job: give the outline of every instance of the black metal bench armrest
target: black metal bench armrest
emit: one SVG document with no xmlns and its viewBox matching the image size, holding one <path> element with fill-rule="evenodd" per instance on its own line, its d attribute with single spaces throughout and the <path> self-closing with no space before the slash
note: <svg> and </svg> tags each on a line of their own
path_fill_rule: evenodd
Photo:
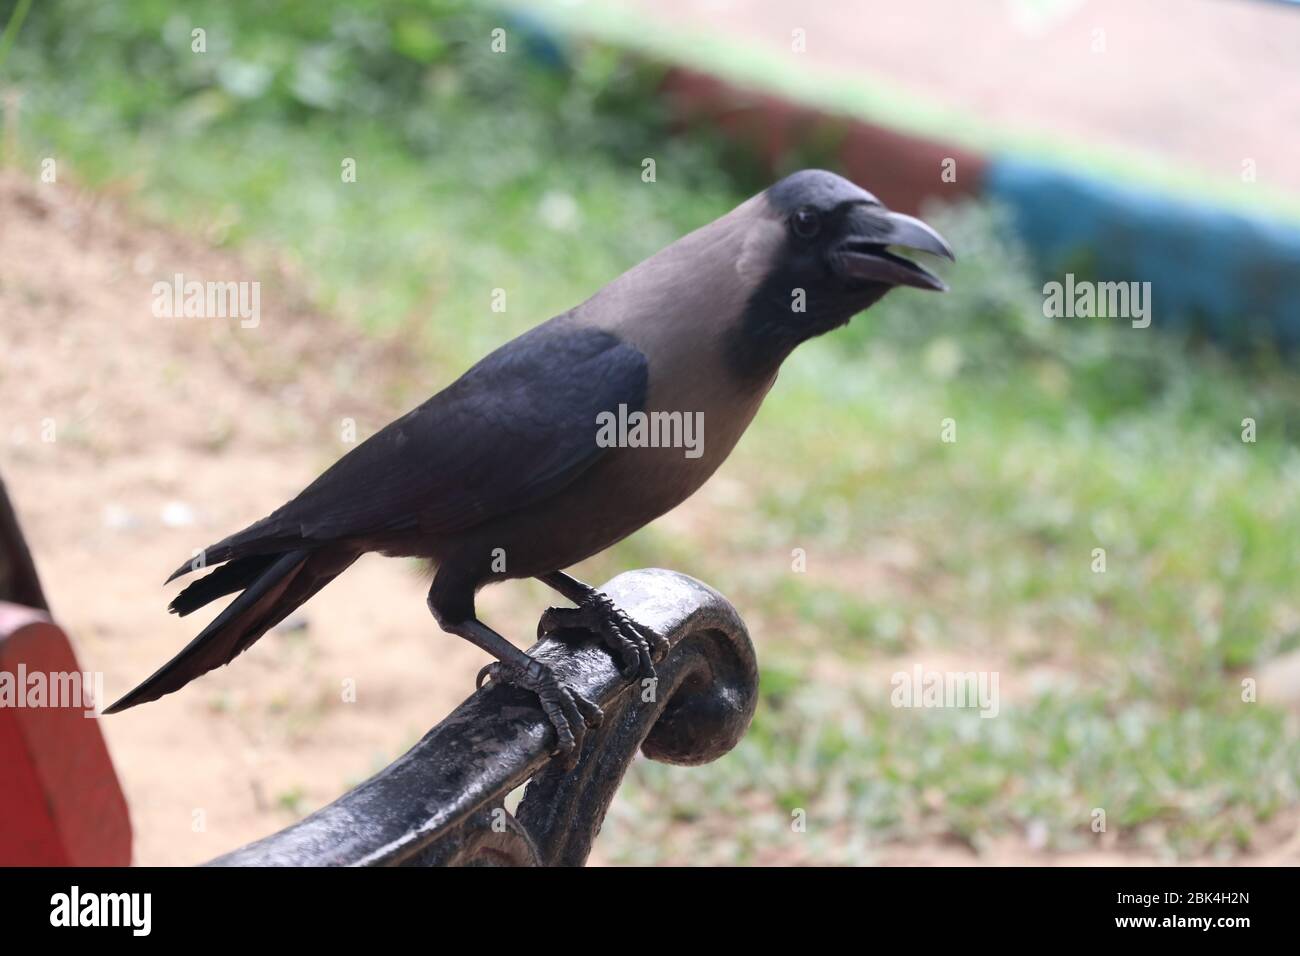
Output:
<svg viewBox="0 0 1300 956">
<path fill-rule="evenodd" d="M 237 866 L 416 865 L 580 865 L 585 862 L 610 802 L 638 748 L 652 759 L 677 764 L 705 764 L 730 750 L 746 732 L 757 701 L 757 665 L 746 627 L 733 607 L 712 588 L 684 575 L 656 568 L 623 573 L 602 588 L 630 616 L 665 636 L 672 648 L 657 668 L 657 686 L 625 681 L 608 652 L 583 634 L 551 635 L 532 650 L 606 713 L 602 726 L 589 732 L 577 767 L 566 774 L 550 757 L 555 735 L 532 696 L 509 686 L 489 684 L 471 696 L 390 766 L 315 813 L 279 832 L 213 860 L 209 865 Z M 514 816 L 504 809 L 505 796 L 527 781 L 528 786 Z"/>
</svg>

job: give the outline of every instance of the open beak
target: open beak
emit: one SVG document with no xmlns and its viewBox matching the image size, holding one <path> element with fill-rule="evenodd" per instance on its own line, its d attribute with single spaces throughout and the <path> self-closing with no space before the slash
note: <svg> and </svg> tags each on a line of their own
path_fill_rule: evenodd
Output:
<svg viewBox="0 0 1300 956">
<path fill-rule="evenodd" d="M 851 209 L 846 227 L 846 237 L 831 252 L 831 263 L 837 272 L 849 279 L 915 287 L 945 292 L 949 288 L 940 278 L 920 265 L 887 248 L 895 247 L 929 253 L 955 261 L 951 248 L 937 232 L 919 219 L 887 210 L 880 206 L 862 204 Z"/>
</svg>

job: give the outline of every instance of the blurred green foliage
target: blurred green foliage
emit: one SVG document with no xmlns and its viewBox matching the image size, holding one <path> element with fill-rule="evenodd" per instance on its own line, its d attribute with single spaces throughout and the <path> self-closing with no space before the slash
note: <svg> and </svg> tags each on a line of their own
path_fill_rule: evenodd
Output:
<svg viewBox="0 0 1300 956">
<path fill-rule="evenodd" d="M 298 123 L 320 113 L 348 120 L 380 119 L 413 150 L 435 153 L 442 138 L 439 105 L 464 97 L 480 104 L 484 119 L 514 137 L 561 134 L 554 144 L 575 149 L 650 146 L 657 108 L 643 95 L 656 70 L 596 47 L 574 56 L 523 14 L 487 11 L 465 0 L 334 0 L 269 6 L 250 2 L 194 2 L 180 8 L 163 0 L 138 0 L 126 5 L 70 0 L 38 8 L 24 28 L 23 44 L 29 66 L 68 71 L 67 83 L 94 93 L 84 123 L 146 131 L 154 124 L 211 124 L 238 114 L 240 119 Z M 499 26 L 509 34 L 506 55 L 488 56 L 491 31 Z M 176 115 L 160 113 L 160 105 L 186 104 Z M 0 5 L 0 19 L 7 18 L 12 2 Z M 201 51 L 196 48 L 195 29 L 203 32 Z"/>
<path fill-rule="evenodd" d="M 213 242 L 259 244 L 302 264 L 319 303 L 376 330 L 410 324 L 429 329 L 439 354 L 466 362 L 494 339 L 570 306 L 573 287 L 592 289 L 728 205 L 728 181 L 711 160 L 708 141 L 667 139 L 660 109 L 648 95 L 661 71 L 593 45 L 560 45 L 519 14 L 494 13 L 463 2 L 328 2 L 271 7 L 250 3 L 199 2 L 183 8 L 150 0 L 123 6 L 71 0 L 33 10 L 7 72 L 25 92 L 23 136 L 29 155 L 61 155 L 84 182 L 131 187 L 147 212 L 200 230 Z M 489 312 L 490 291 L 498 287 L 510 290 L 508 314 Z M 653 187 L 640 181 L 642 159 L 653 155 L 661 173 Z M 357 182 L 340 189 L 343 159 L 356 160 Z M 491 53 L 491 30 L 507 29 L 507 53 Z M 207 53 L 192 53 L 192 30 L 204 29 Z"/>
<path fill-rule="evenodd" d="M 753 731 L 731 757 L 702 769 L 637 765 L 612 812 L 600 847 L 615 859 L 647 861 L 863 860 L 884 839 L 955 839 L 978 846 L 1011 832 L 1059 849 L 1092 846 L 1091 809 L 1105 807 L 1114 839 L 1167 854 L 1230 853 L 1247 846 L 1263 821 L 1300 799 L 1300 732 L 1294 712 L 1242 702 L 1240 682 L 1300 645 L 1299 469 L 1295 374 L 1269 354 L 1230 360 L 1201 344 L 1107 320 L 1046 320 L 1023 250 L 1007 238 L 996 209 L 972 206 L 927 212 L 958 252 L 947 297 L 899 291 L 841 331 L 796 353 L 747 439 L 691 511 L 696 521 L 654 525 L 582 569 L 590 579 L 645 564 L 674 566 L 718 585 L 743 611 L 760 646 L 764 692 Z M 706 130 L 672 131 L 653 94 L 661 69 L 601 45 L 553 38 L 522 14 L 456 2 L 173 3 L 67 1 L 34 7 L 4 77 L 24 90 L 23 153 L 61 156 L 81 180 L 130 190 L 138 207 L 216 242 L 238 244 L 249 261 L 289 258 L 320 307 L 380 335 L 397 331 L 428 359 L 429 377 L 391 385 L 395 406 L 409 405 L 519 330 L 575 304 L 631 264 L 732 206 L 751 190 L 751 175 Z M 1004 673 L 1001 717 L 889 707 L 889 672 L 914 660 Z M 340 186 L 341 158 L 357 159 L 357 183 Z M 491 30 L 506 28 L 510 53 L 491 54 Z M 490 311 L 491 289 L 509 290 L 508 313 Z M 190 53 L 193 28 L 206 29 L 208 53 Z M 657 183 L 640 181 L 642 158 L 656 158 Z M 1258 422 L 1258 442 L 1240 440 L 1245 417 Z M 791 571 L 792 548 L 807 551 L 807 572 Z M 1107 572 L 1092 572 L 1095 547 L 1107 549 Z M 794 809 L 807 811 L 807 833 L 790 828 Z M 940 441 L 943 420 L 955 421 L 957 442 Z"/>
</svg>

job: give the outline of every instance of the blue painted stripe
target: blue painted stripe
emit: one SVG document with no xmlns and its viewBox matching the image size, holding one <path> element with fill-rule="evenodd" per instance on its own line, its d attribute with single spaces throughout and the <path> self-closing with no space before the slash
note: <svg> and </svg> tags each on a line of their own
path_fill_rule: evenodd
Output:
<svg viewBox="0 0 1300 956">
<path fill-rule="evenodd" d="M 1010 208 L 1017 228 L 1045 274 L 1059 278 L 1066 272 L 1101 281 L 1151 281 L 1152 326 L 1202 329 L 1221 341 L 1238 342 L 1263 334 L 1290 348 L 1300 344 L 1300 225 L 1251 217 L 1228 210 L 1171 199 L 1127 186 L 1118 186 L 1095 178 L 1010 157 L 996 157 L 990 160 L 985 179 L 985 193 Z"/>
</svg>

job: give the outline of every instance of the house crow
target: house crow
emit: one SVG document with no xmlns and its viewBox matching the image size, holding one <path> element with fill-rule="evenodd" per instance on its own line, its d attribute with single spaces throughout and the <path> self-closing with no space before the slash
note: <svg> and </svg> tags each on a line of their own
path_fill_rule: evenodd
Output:
<svg viewBox="0 0 1300 956">
<path fill-rule="evenodd" d="M 205 672 L 229 662 L 368 551 L 427 559 L 435 570 L 426 603 L 442 629 L 471 641 L 497 660 L 479 674 L 534 691 L 555 730 L 557 750 L 571 762 L 601 711 L 477 617 L 474 596 L 482 586 L 505 579 L 537 577 L 577 606 L 551 609 L 542 618 L 542 631 L 576 627 L 599 634 L 629 676 L 651 676 L 664 640 L 617 609 L 607 597 L 562 570 L 604 550 L 685 500 L 720 466 L 750 423 L 784 360 L 798 344 L 843 325 L 897 285 L 943 291 L 943 281 L 890 248 L 917 250 L 952 258 L 947 242 L 920 220 L 889 211 L 871 194 L 831 172 L 811 170 L 793 174 L 630 269 L 585 302 L 504 344 L 447 387 L 350 451 L 288 503 L 177 568 L 169 581 L 200 567 L 218 566 L 177 594 L 169 609 L 182 616 L 235 591 L 239 595 L 173 659 L 107 710 L 110 714 L 177 690 Z M 604 428 L 614 414 L 624 423 L 637 413 L 687 416 L 703 425 L 702 441 L 687 450 Z"/>
</svg>

